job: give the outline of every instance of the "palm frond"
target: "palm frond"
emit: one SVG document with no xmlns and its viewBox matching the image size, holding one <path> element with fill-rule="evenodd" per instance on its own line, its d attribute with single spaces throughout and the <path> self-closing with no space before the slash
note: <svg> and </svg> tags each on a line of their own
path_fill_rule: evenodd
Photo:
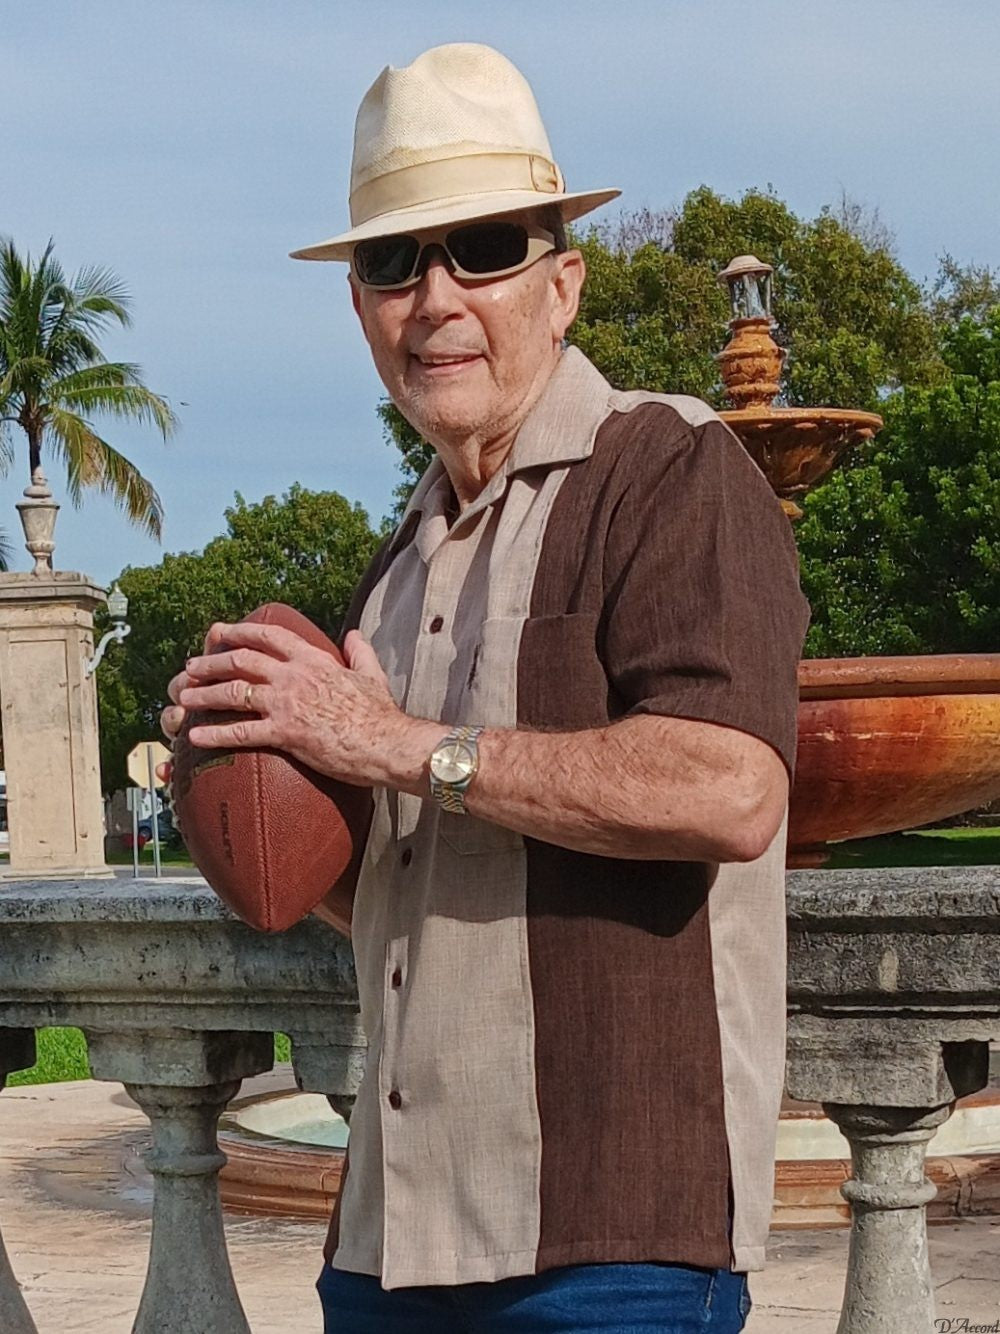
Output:
<svg viewBox="0 0 1000 1334">
<path fill-rule="evenodd" d="M 96 412 L 122 419 L 156 426 L 165 440 L 178 426 L 177 418 L 167 402 L 140 383 L 125 382 L 112 376 L 105 379 L 103 373 L 116 368 L 106 364 L 100 367 L 88 368 L 64 379 L 52 387 L 49 398 L 52 404 L 89 414 Z"/>
<path fill-rule="evenodd" d="M 111 316 L 126 328 L 132 321 L 129 311 L 130 295 L 123 281 L 111 269 L 95 266 L 90 266 L 80 270 L 75 276 L 71 286 L 74 306 L 82 318 L 102 327 Z"/>
<path fill-rule="evenodd" d="M 0 474 L 6 475 L 14 461 L 15 453 L 8 423 L 0 419 Z"/>
<path fill-rule="evenodd" d="M 50 369 L 50 364 L 43 354 L 19 358 L 13 362 L 5 372 L 0 382 L 0 402 L 6 403 L 12 396 L 29 392 L 33 384 L 46 376 Z"/>
<path fill-rule="evenodd" d="M 46 435 L 50 444 L 65 460 L 67 471 L 67 486 L 74 503 L 79 504 L 84 488 L 93 488 L 112 497 L 131 521 L 157 539 L 161 538 L 163 515 L 162 504 L 153 486 L 132 463 L 99 436 L 83 418 L 68 409 L 56 407 L 52 409 L 46 424 Z"/>
<path fill-rule="evenodd" d="M 15 547 L 4 530 L 0 530 L 0 572 L 8 572 L 15 554 Z"/>
</svg>

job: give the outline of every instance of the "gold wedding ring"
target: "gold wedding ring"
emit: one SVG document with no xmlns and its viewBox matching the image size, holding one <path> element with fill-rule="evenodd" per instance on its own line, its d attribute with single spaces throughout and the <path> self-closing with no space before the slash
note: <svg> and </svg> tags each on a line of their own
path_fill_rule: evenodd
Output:
<svg viewBox="0 0 1000 1334">
<path fill-rule="evenodd" d="M 243 703 L 245 710 L 252 711 L 252 703 L 253 685 L 248 683 L 246 686 Z"/>
</svg>

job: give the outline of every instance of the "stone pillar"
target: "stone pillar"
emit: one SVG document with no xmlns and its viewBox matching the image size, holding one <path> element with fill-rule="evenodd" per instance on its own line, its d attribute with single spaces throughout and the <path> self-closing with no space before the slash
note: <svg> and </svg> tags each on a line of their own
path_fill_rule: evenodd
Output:
<svg viewBox="0 0 1000 1334">
<path fill-rule="evenodd" d="M 87 1033 L 92 1070 L 96 1078 L 120 1080 L 150 1119 L 154 1146 L 145 1159 L 154 1179 L 153 1220 L 148 1274 L 132 1334 L 251 1334 L 236 1288 L 226 1247 L 217 1177 L 226 1160 L 217 1143 L 218 1115 L 238 1090 L 241 1079 L 270 1069 L 273 1063 L 273 1034 L 185 1031 L 152 1033 Z"/>
<path fill-rule="evenodd" d="M 112 875 L 105 862 L 95 679 L 85 676 L 86 661 L 93 653 L 93 618 L 95 609 L 105 601 L 105 592 L 80 573 L 52 572 L 44 575 L 0 573 L 0 694 L 10 837 L 10 864 L 0 872 L 0 879 L 75 878 Z"/>
<path fill-rule="evenodd" d="M 851 1144 L 853 1175 L 841 1188 L 852 1214 L 848 1270 L 838 1334 L 934 1334 L 934 1304 L 926 1235 L 926 1206 L 937 1190 L 924 1176 L 925 1149 L 937 1128 L 947 1120 L 956 1099 L 983 1088 L 988 1080 L 989 1044 L 978 1040 L 950 1042 L 935 1040 L 921 1032 L 920 1021 L 849 1017 L 818 1020 L 793 1014 L 790 1026 L 786 1088 L 792 1098 L 820 1102 Z"/>
<path fill-rule="evenodd" d="M 290 1032 L 293 1068 L 298 1086 L 302 1091 L 324 1093 L 334 1110 L 349 1122 L 367 1058 L 367 1042 L 362 1030 L 357 1005 L 344 1006 L 332 1010 L 329 1026 L 321 1032 Z"/>
<path fill-rule="evenodd" d="M 930 1139 L 951 1114 L 952 1104 L 930 1110 L 823 1105 L 851 1145 L 853 1175 L 840 1189 L 851 1206 L 852 1223 L 847 1274 L 838 1334 L 896 1334 L 905 1326 L 908 1334 L 934 1334 L 933 1282 L 928 1261 L 925 1209 L 937 1190 L 924 1176 L 925 1152 Z"/>
<path fill-rule="evenodd" d="M 11 1266 L 3 1241 L 0 1236 L 0 1329 L 5 1334 L 37 1334 L 36 1326 L 30 1314 Z M 8 1074 L 14 1071 L 29 1068 L 36 1063 L 35 1036 L 33 1030 L 13 1029 L 0 1029 L 0 1090 L 4 1085 Z"/>
</svg>

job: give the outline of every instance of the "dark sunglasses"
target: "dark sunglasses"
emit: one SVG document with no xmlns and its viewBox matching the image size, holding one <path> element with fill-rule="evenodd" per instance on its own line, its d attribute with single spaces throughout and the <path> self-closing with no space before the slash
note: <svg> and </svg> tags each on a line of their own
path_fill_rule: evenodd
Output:
<svg viewBox="0 0 1000 1334">
<path fill-rule="evenodd" d="M 555 250 L 555 239 L 544 230 L 516 223 L 499 221 L 474 223 L 435 231 L 422 231 L 419 235 L 399 234 L 365 240 L 355 244 L 350 265 L 357 281 L 364 286 L 385 290 L 402 288 L 417 283 L 426 271 L 428 248 L 438 246 L 445 251 L 453 274 L 460 279 L 478 281 L 514 273 L 528 267 L 545 254 Z"/>
</svg>

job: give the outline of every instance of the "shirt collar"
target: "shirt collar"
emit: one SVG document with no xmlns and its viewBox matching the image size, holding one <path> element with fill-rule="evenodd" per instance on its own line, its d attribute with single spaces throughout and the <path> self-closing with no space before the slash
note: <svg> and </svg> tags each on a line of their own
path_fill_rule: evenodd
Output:
<svg viewBox="0 0 1000 1334">
<path fill-rule="evenodd" d="M 556 466 L 587 459 L 593 451 L 597 430 L 608 413 L 611 385 L 579 349 L 570 346 L 563 353 L 546 387 L 521 427 L 509 457 L 508 474 L 539 466 Z"/>
</svg>

